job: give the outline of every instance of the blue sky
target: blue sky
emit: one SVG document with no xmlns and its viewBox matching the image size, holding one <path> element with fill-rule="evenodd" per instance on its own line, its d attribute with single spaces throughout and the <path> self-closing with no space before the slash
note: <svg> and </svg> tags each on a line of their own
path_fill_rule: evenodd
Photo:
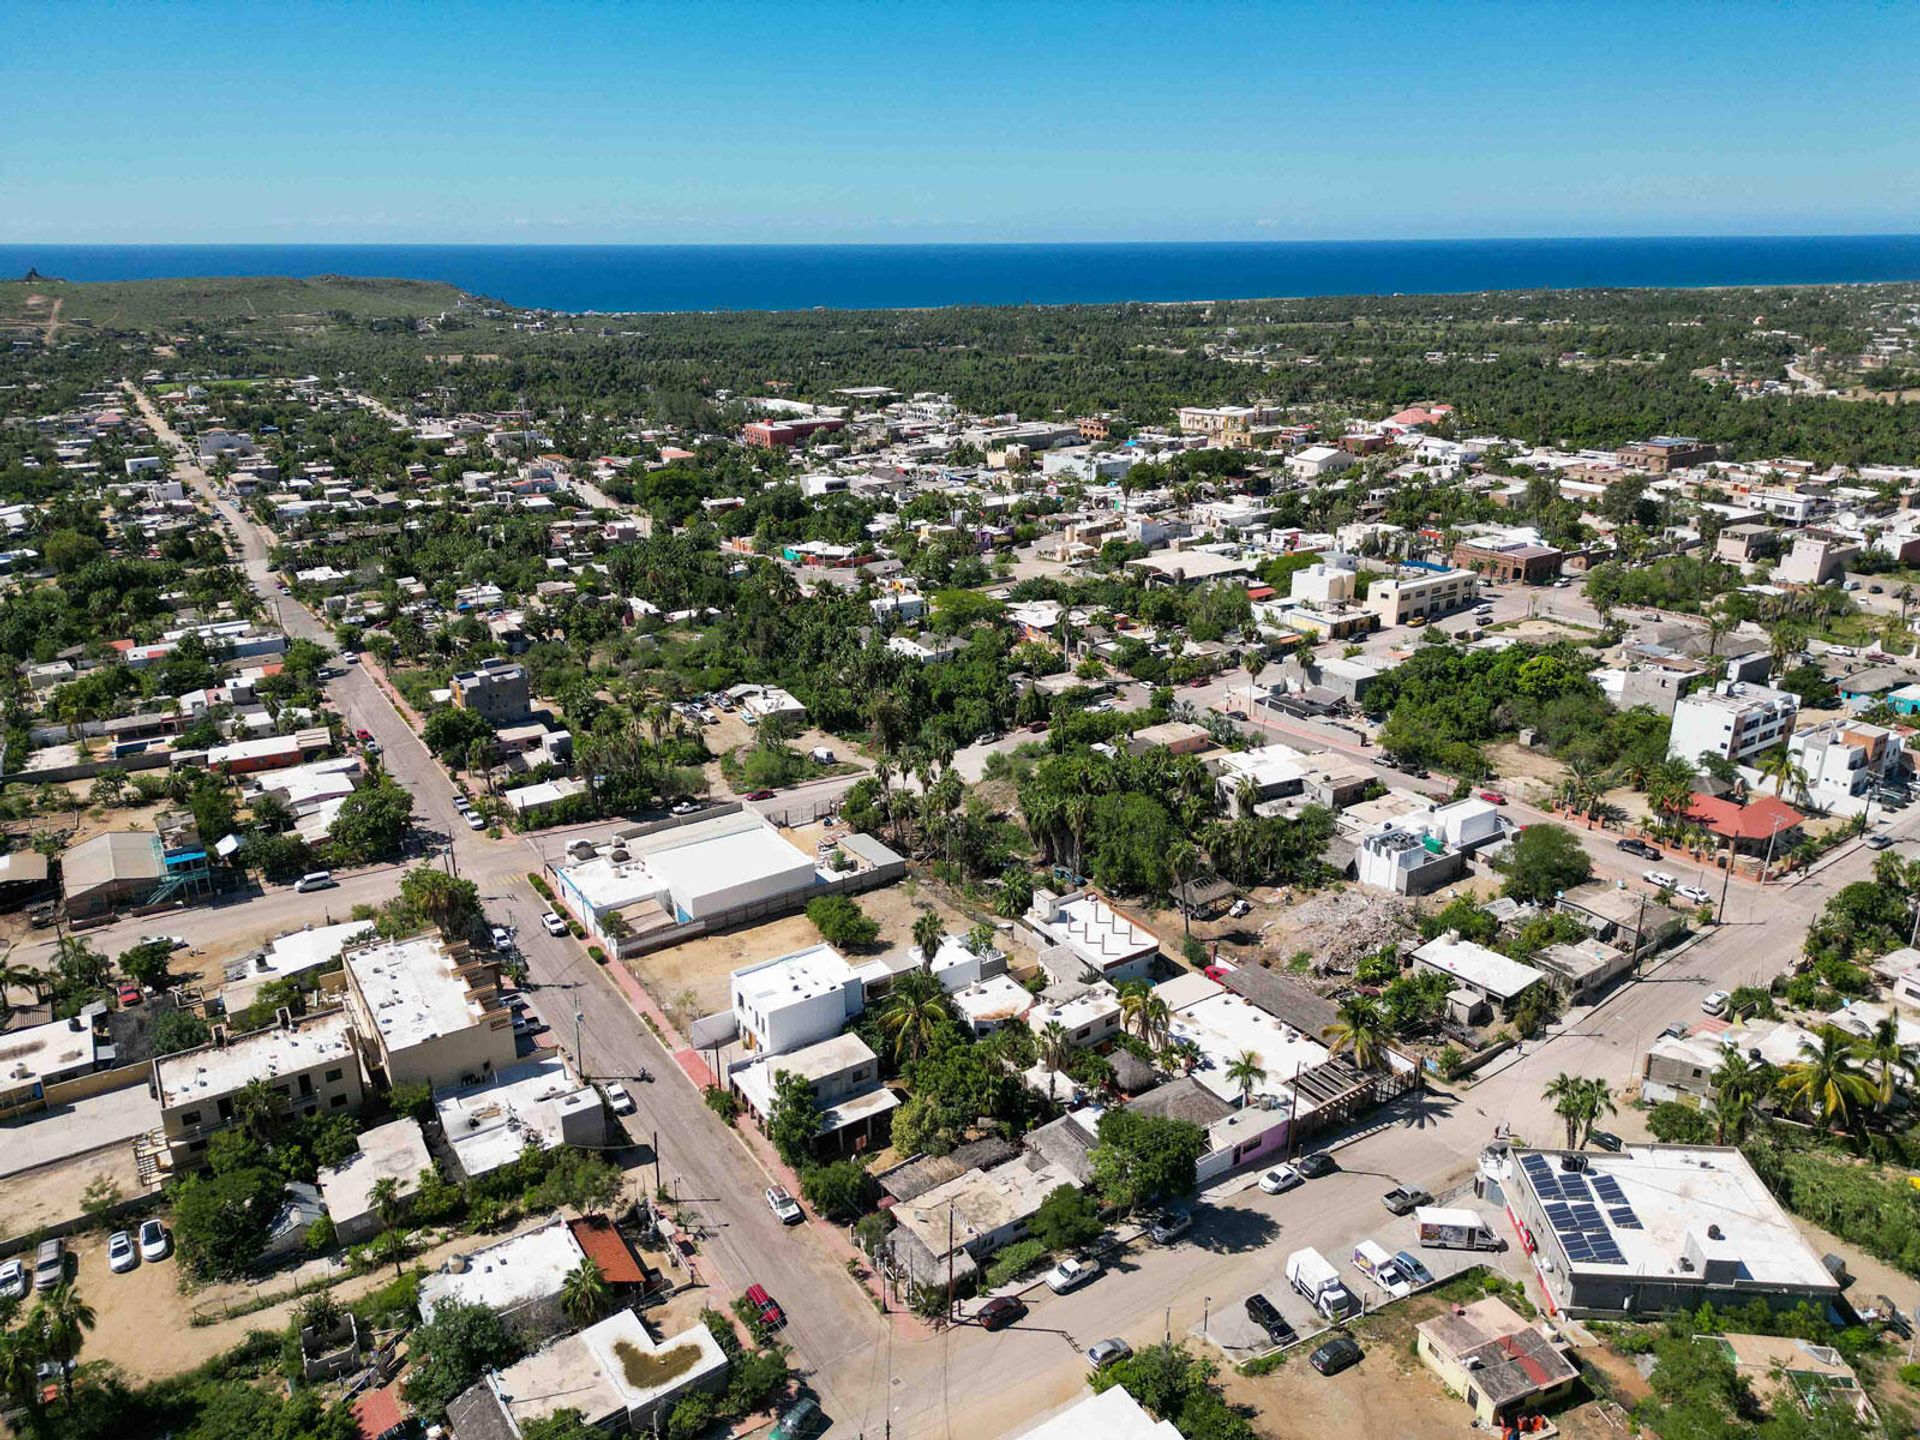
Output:
<svg viewBox="0 0 1920 1440">
<path fill-rule="evenodd" d="M 569 4 L 33 3 L 0 1 L 0 242 L 659 242 L 1398 238 L 1484 236 L 1908 232 L 1920 230 L 1920 5 L 1693 0 L 1635 3 L 1076 4 L 750 3 Z"/>
</svg>

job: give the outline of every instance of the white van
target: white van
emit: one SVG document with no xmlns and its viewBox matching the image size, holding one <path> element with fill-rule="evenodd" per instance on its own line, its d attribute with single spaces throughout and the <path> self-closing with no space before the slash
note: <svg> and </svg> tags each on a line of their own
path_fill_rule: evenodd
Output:
<svg viewBox="0 0 1920 1440">
<path fill-rule="evenodd" d="M 323 870 L 305 874 L 295 882 L 294 889 L 298 892 L 304 893 L 333 887 L 336 883 L 331 875 L 330 871 Z"/>
<path fill-rule="evenodd" d="M 1400 1266 L 1382 1246 L 1372 1239 L 1366 1239 L 1356 1244 L 1351 1257 L 1352 1266 L 1393 1298 L 1399 1298 L 1411 1293 L 1412 1285 Z"/>
</svg>

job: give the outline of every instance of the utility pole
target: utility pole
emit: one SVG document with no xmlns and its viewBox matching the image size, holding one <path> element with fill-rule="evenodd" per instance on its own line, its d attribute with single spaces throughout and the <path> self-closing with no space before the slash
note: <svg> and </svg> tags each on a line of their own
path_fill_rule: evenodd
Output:
<svg viewBox="0 0 1920 1440">
<path fill-rule="evenodd" d="M 954 1309 L 954 1270 L 955 1266 L 953 1240 L 954 1220 L 953 1206 L 950 1201 L 949 1206 L 948 1246 L 948 1277 L 946 1311 L 946 1318 L 951 1321 Z"/>
<path fill-rule="evenodd" d="M 652 1146 L 656 1183 L 656 1195 L 662 1187 L 661 1174 L 661 1163 L 657 1128 L 652 1133 Z"/>
<path fill-rule="evenodd" d="M 587 1070 L 582 1043 L 582 1031 L 583 1013 L 577 1007 L 573 1014 L 575 1035 L 574 1057 L 577 1070 L 583 1083 L 588 1080 Z"/>
</svg>

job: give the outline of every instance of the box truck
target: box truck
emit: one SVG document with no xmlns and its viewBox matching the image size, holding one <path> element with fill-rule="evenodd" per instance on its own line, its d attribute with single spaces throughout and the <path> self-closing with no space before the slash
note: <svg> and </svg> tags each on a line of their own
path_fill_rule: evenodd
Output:
<svg viewBox="0 0 1920 1440">
<path fill-rule="evenodd" d="M 1504 1249 L 1504 1242 L 1496 1235 L 1482 1216 L 1472 1210 L 1431 1207 L 1419 1207 L 1414 1211 L 1420 1246 L 1427 1248 L 1445 1248 L 1483 1251 Z"/>
<path fill-rule="evenodd" d="M 1293 1252 L 1288 1258 L 1285 1271 L 1288 1282 L 1328 1320 L 1337 1320 L 1358 1311 L 1358 1303 L 1342 1281 L 1336 1268 L 1316 1250 L 1310 1248 Z"/>
</svg>

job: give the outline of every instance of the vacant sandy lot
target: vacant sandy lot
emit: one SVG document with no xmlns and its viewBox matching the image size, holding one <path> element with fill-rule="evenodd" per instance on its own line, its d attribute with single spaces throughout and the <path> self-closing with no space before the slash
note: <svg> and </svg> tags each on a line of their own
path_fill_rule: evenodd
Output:
<svg viewBox="0 0 1920 1440">
<path fill-rule="evenodd" d="M 640 958 L 629 966 L 659 1003 L 683 1026 L 688 1018 L 718 1012 L 730 1003 L 729 978 L 734 969 L 810 947 L 819 942 L 819 934 L 803 912 L 758 925 L 706 936 Z M 853 897 L 863 910 L 881 925 L 875 953 L 888 953 L 910 946 L 912 926 L 919 915 L 930 909 L 938 911 L 949 933 L 963 934 L 973 923 L 959 912 L 937 902 L 927 890 L 907 882 Z M 689 992 L 693 998 L 690 1004 L 679 1003 Z M 804 832 L 795 832 L 804 846 Z"/>
<path fill-rule="evenodd" d="M 130 1141 L 0 1181 L 0 1235 L 16 1236 L 82 1213 L 81 1198 L 88 1185 L 99 1177 L 117 1185 L 124 1198 L 131 1198 L 143 1192 Z"/>
</svg>

